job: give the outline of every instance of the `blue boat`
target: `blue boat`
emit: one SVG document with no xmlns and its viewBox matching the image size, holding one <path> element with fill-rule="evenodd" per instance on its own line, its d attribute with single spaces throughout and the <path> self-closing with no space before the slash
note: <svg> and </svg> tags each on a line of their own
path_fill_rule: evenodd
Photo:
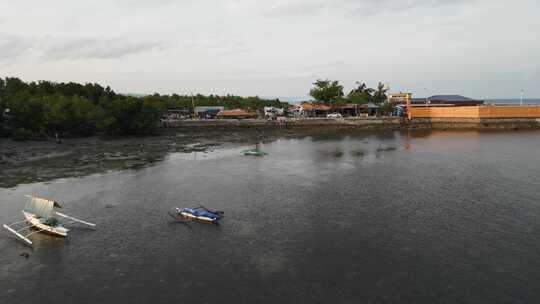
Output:
<svg viewBox="0 0 540 304">
<path fill-rule="evenodd" d="M 172 214 L 170 213 L 171 216 L 176 219 L 193 220 L 210 223 L 218 223 L 218 221 L 222 219 L 224 215 L 224 211 L 212 211 L 202 206 L 194 208 L 183 208 L 175 207 Z"/>
</svg>

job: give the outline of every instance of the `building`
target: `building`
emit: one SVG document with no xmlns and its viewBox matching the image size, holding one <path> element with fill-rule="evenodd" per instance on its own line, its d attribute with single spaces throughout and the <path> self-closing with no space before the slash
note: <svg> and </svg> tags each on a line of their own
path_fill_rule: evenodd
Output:
<svg viewBox="0 0 540 304">
<path fill-rule="evenodd" d="M 414 105 L 441 105 L 462 106 L 477 106 L 482 104 L 485 102 L 482 100 L 476 100 L 466 97 L 458 95 L 436 95 L 426 98 L 416 98 L 412 99 L 411 104 Z"/>
<path fill-rule="evenodd" d="M 379 113 L 379 106 L 373 103 L 369 103 L 364 107 L 368 110 L 367 111 L 368 116 L 377 116 Z"/>
<path fill-rule="evenodd" d="M 527 106 L 497 106 L 493 105 L 489 106 L 479 105 L 481 106 L 446 106 L 442 107 L 436 106 L 415 106 L 408 109 L 408 119 L 415 118 L 441 119 L 454 118 L 478 119 L 501 118 L 540 118 L 540 106 L 535 106 L 531 105 Z"/>
<path fill-rule="evenodd" d="M 350 116 L 358 116 L 360 112 L 360 106 L 357 104 L 338 104 L 340 105 L 335 105 L 332 107 L 332 111 L 339 113 L 343 116 L 345 117 Z"/>
<path fill-rule="evenodd" d="M 188 118 L 190 115 L 190 110 L 186 109 L 168 109 L 167 112 L 162 115 L 162 119 L 169 120 L 176 120 Z"/>
<path fill-rule="evenodd" d="M 394 105 L 406 104 L 412 100 L 412 93 L 405 93 L 399 92 L 401 93 L 392 93 L 387 95 L 388 97 L 388 102 Z"/>
<path fill-rule="evenodd" d="M 232 110 L 224 110 L 217 113 L 217 118 L 222 119 L 253 119 L 258 117 L 257 113 L 248 112 L 241 109 L 236 109 Z"/>
<path fill-rule="evenodd" d="M 324 104 L 308 102 L 304 102 L 299 105 L 294 106 L 291 110 L 294 116 L 301 117 L 325 117 L 329 113 L 332 108 L 329 106 Z"/>
<path fill-rule="evenodd" d="M 216 118 L 217 114 L 225 109 L 223 106 L 197 106 L 199 107 L 195 107 L 194 112 L 196 117 L 203 118 Z"/>
</svg>

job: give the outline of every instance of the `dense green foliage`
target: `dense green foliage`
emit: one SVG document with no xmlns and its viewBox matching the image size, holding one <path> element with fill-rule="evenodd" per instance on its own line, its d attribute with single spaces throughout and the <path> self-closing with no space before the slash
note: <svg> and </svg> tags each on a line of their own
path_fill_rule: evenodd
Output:
<svg viewBox="0 0 540 304">
<path fill-rule="evenodd" d="M 388 103 L 387 93 L 388 89 L 383 83 L 379 82 L 376 89 L 370 88 L 364 83 L 356 82 L 356 88 L 352 89 L 344 98 L 343 88 L 338 81 L 324 80 L 319 79 L 314 83 L 314 87 L 310 90 L 310 94 L 316 101 L 331 104 L 344 104 L 349 103 L 361 105 L 361 109 L 366 112 L 368 103 L 373 103 L 379 106 L 379 113 L 386 115 L 391 115 L 394 110 L 394 105 Z"/>
<path fill-rule="evenodd" d="M 335 103 L 339 101 L 344 95 L 343 91 L 343 87 L 338 81 L 322 80 L 320 79 L 313 83 L 314 87 L 311 89 L 309 94 L 316 100 L 322 102 L 331 103 Z"/>
<path fill-rule="evenodd" d="M 257 97 L 221 96 L 212 95 L 208 96 L 199 95 L 193 96 L 166 95 L 162 96 L 158 94 L 142 97 L 134 97 L 117 94 L 109 87 L 103 87 L 98 84 L 58 83 L 47 81 L 32 82 L 27 83 L 17 78 L 0 78 L 0 132 L 4 130 L 10 130 L 13 135 L 22 138 L 35 136 L 74 135 L 89 135 L 99 131 L 111 134 L 143 134 L 150 133 L 158 127 L 162 114 L 168 109 L 181 109 L 192 110 L 193 106 L 202 106 L 219 105 L 230 109 L 235 108 L 241 108 L 254 111 L 260 111 L 265 106 L 283 107 L 287 105 L 277 100 L 265 100 Z"/>
<path fill-rule="evenodd" d="M 171 95 L 163 95 L 155 94 L 150 96 L 145 97 L 145 99 L 163 103 L 169 109 L 187 109 L 192 110 L 194 106 L 223 106 L 227 109 L 234 109 L 239 108 L 250 111 L 257 112 L 262 111 L 264 107 L 268 106 L 273 107 L 287 107 L 289 103 L 282 102 L 278 99 L 262 99 L 257 96 L 253 97 L 243 97 L 231 95 L 222 96 L 212 95 L 207 96 L 198 94 L 193 96 L 185 95 L 179 95 L 175 94 Z"/>
<path fill-rule="evenodd" d="M 372 99 L 373 89 L 367 87 L 365 83 L 356 82 L 357 86 L 355 89 L 351 90 L 347 96 L 347 98 L 348 102 L 358 104 L 366 104 L 372 101 Z"/>
<path fill-rule="evenodd" d="M 345 98 L 343 92 L 343 87 L 338 81 L 324 80 L 319 79 L 314 83 L 314 87 L 310 90 L 310 94 L 316 101 L 328 103 L 345 103 L 366 104 L 371 102 L 380 105 L 384 104 L 386 102 L 387 98 L 386 94 L 388 90 L 383 83 L 379 82 L 376 90 L 368 87 L 365 83 L 356 82 L 357 87 L 350 91 L 348 95 Z"/>
</svg>

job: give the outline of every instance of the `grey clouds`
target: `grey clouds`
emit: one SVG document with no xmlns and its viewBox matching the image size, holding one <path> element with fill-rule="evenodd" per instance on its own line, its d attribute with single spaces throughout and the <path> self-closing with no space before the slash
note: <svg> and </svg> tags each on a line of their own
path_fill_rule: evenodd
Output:
<svg viewBox="0 0 540 304">
<path fill-rule="evenodd" d="M 540 2 L 531 0 L 508 1 L 498 0 L 445 1 L 441 0 L 348 0 L 323 1 L 319 0 L 281 0 L 269 1 L 247 0 L 168 0 L 148 1 L 136 0 L 56 1 L 52 2 L 0 0 L 0 77 L 17 76 L 27 80 L 47 79 L 61 81 L 99 82 L 114 87 L 118 91 L 148 93 L 186 93 L 192 91 L 206 93 L 275 96 L 305 97 L 315 78 L 329 78 L 339 80 L 349 89 L 358 80 L 373 86 L 378 81 L 388 82 L 393 90 L 412 91 L 416 96 L 457 93 L 477 98 L 517 97 L 523 87 L 529 97 L 540 96 L 540 40 L 535 33 L 540 24 L 537 14 L 540 10 Z"/>
</svg>

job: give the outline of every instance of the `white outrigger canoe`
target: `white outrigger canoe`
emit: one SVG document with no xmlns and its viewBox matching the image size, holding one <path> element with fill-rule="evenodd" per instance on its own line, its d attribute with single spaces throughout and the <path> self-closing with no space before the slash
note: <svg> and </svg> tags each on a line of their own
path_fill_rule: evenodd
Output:
<svg viewBox="0 0 540 304">
<path fill-rule="evenodd" d="M 54 210 L 56 208 L 61 208 L 57 202 L 33 196 L 26 195 L 30 199 L 22 212 L 24 216 L 24 220 L 5 225 L 2 226 L 29 245 L 33 244 L 31 240 L 28 237 L 33 234 L 41 232 L 60 237 L 66 237 L 68 233 L 69 229 L 65 228 L 56 218 L 55 215 L 70 221 L 65 224 L 77 222 L 94 228 L 96 225 L 67 215 Z M 20 232 L 31 229 L 30 228 L 36 229 L 33 231 L 24 235 Z M 19 226 L 24 223 L 28 224 L 23 227 Z"/>
</svg>

